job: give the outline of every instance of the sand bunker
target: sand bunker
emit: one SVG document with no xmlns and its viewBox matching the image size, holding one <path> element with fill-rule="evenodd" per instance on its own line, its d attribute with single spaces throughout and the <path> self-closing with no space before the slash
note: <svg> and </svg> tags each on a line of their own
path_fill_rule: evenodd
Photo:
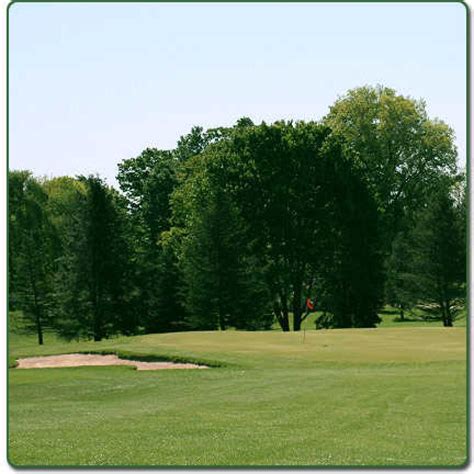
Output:
<svg viewBox="0 0 474 474">
<path fill-rule="evenodd" d="M 176 369 L 205 369 L 209 367 L 190 363 L 158 362 L 149 362 L 121 359 L 114 355 L 86 354 L 77 354 L 69 354 L 18 359 L 16 368 L 22 369 L 37 368 L 50 368 L 67 367 L 90 366 L 104 366 L 119 365 L 134 366 L 138 370 L 153 370 Z"/>
</svg>

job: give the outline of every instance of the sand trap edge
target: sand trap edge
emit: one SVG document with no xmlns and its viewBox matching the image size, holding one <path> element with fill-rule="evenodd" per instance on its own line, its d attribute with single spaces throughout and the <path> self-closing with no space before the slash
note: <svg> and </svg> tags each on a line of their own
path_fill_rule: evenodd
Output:
<svg viewBox="0 0 474 474">
<path fill-rule="evenodd" d="M 114 354 L 73 353 L 66 354 L 21 358 L 19 358 L 14 369 L 51 368 L 82 367 L 113 366 L 130 366 L 134 367 L 138 370 L 158 370 L 181 369 L 207 369 L 211 366 L 186 362 L 158 361 L 144 361 L 129 359 L 123 359 Z"/>
</svg>

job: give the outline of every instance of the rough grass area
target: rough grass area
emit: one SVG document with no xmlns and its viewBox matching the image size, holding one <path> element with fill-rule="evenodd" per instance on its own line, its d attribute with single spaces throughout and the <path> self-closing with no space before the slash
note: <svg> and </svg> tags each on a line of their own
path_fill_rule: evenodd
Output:
<svg viewBox="0 0 474 474">
<path fill-rule="evenodd" d="M 444 327 L 440 318 L 437 319 L 430 315 L 417 307 L 405 312 L 405 320 L 400 320 L 399 310 L 388 305 L 383 308 L 379 314 L 381 321 L 378 325 L 377 328 L 395 327 L 399 328 L 408 327 Z M 315 329 L 315 321 L 322 313 L 316 312 L 311 314 L 302 322 L 301 329 L 311 330 Z M 454 327 L 466 327 L 467 310 L 465 309 L 458 314 L 454 323 Z M 281 327 L 276 321 L 273 326 L 273 330 L 281 331 Z M 292 314 L 290 314 L 290 326 L 293 326 Z"/>
<path fill-rule="evenodd" d="M 10 360 L 22 356 L 99 351 L 220 363 L 222 367 L 203 371 L 138 372 L 129 367 L 106 367 L 16 370 L 9 370 L 9 460 L 17 466 L 85 465 L 200 466 L 348 466 L 461 466 L 466 460 L 466 330 L 462 328 L 410 327 L 395 329 L 309 331 L 298 333 L 227 331 L 164 334 L 114 339 L 98 343 L 88 342 L 64 343 L 47 334 L 44 347 L 37 346 L 33 337 L 15 334 L 10 339 Z"/>
<path fill-rule="evenodd" d="M 378 326 L 379 328 L 394 327 L 402 328 L 403 327 L 443 327 L 443 322 L 439 319 L 433 319 L 433 315 L 427 313 L 418 308 L 414 308 L 409 311 L 405 311 L 404 320 L 400 320 L 400 315 L 398 310 L 387 305 L 379 315 L 383 321 Z M 456 315 L 454 323 L 454 327 L 466 327 L 467 312 L 466 308 Z"/>
</svg>

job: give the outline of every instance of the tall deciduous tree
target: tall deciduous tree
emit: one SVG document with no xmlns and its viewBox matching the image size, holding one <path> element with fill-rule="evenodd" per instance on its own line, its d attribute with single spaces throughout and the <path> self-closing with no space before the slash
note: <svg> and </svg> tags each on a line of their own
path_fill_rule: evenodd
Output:
<svg viewBox="0 0 474 474">
<path fill-rule="evenodd" d="M 455 172 L 457 152 L 453 142 L 453 130 L 442 121 L 430 119 L 427 114 L 425 103 L 398 94 L 392 89 L 380 86 L 374 87 L 367 86 L 350 90 L 333 105 L 323 121 L 331 128 L 333 135 L 344 137 L 346 154 L 362 172 L 365 181 L 383 215 L 385 240 L 388 250 L 394 237 L 401 229 L 405 215 L 415 212 L 424 201 L 429 190 L 435 187 L 439 176 Z"/>
<path fill-rule="evenodd" d="M 333 155 L 335 163 L 334 175 L 327 192 L 331 197 L 330 208 L 327 225 L 331 238 L 323 252 L 325 258 L 321 258 L 319 285 L 321 293 L 321 309 L 330 313 L 317 320 L 317 327 L 335 328 L 354 327 L 374 327 L 380 320 L 377 313 L 382 303 L 384 276 L 383 275 L 383 257 L 380 230 L 380 216 L 373 198 L 366 188 L 358 172 L 350 161 L 343 158 L 337 159 L 337 153 Z"/>
<path fill-rule="evenodd" d="M 161 233 L 169 230 L 171 213 L 170 197 L 177 184 L 177 171 L 178 161 L 172 152 L 146 148 L 138 157 L 125 160 L 119 164 L 118 182 L 127 199 L 133 230 L 132 234 L 135 266 L 134 284 L 138 292 L 136 311 L 141 315 L 141 322 L 146 332 L 163 332 L 181 329 L 184 317 L 184 308 L 179 295 L 181 283 L 175 254 L 162 247 Z"/>
<path fill-rule="evenodd" d="M 307 315 L 304 304 L 307 297 L 312 296 L 317 280 L 328 282 L 328 277 L 321 271 L 324 261 L 333 263 L 338 254 L 333 250 L 334 236 L 343 232 L 342 225 L 344 218 L 334 221 L 334 203 L 342 209 L 337 200 L 343 200 L 346 207 L 351 205 L 347 202 L 359 193 L 359 187 L 350 196 L 344 190 L 349 180 L 342 180 L 337 176 L 349 165 L 343 158 L 340 146 L 330 146 L 328 142 L 330 130 L 315 123 L 291 123 L 279 122 L 272 125 L 253 126 L 249 124 L 235 127 L 232 133 L 215 147 L 216 153 L 226 157 L 226 164 L 221 167 L 227 171 L 227 186 L 234 199 L 247 226 L 248 241 L 252 243 L 253 252 L 260 260 L 259 267 L 264 269 L 275 315 L 284 331 L 290 330 L 289 315 L 293 312 L 294 330 L 300 330 L 302 322 Z M 351 245 L 348 231 L 343 263 L 354 262 L 353 267 L 365 263 L 357 255 L 365 256 L 364 247 L 370 239 L 362 232 L 360 240 Z M 350 325 L 373 325 L 373 311 L 379 300 L 369 291 L 364 297 L 371 311 L 364 316 L 362 309 L 356 311 Z M 358 305 L 356 292 L 346 292 L 346 299 L 353 309 Z M 374 282 L 373 273 L 379 269 L 367 264 L 365 272 L 370 274 L 369 281 Z M 361 209 L 358 216 L 364 216 L 364 212 L 368 212 L 366 221 L 373 218 L 376 213 Z M 354 285 L 359 277 L 353 272 Z M 351 232 L 359 224 L 356 218 Z M 371 200 L 366 200 L 360 204 L 364 205 Z M 345 192 L 337 193 L 336 188 Z"/>
</svg>

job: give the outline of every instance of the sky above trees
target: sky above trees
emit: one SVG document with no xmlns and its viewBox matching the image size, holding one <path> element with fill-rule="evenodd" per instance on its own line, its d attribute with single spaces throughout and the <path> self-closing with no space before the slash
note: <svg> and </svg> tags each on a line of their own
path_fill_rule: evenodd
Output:
<svg viewBox="0 0 474 474">
<path fill-rule="evenodd" d="M 458 3 L 407 4 L 159 4 L 24 4 L 14 4 L 10 11 L 10 169 L 31 169 L 35 174 L 51 176 L 98 172 L 115 186 L 118 161 L 137 155 L 146 147 L 174 148 L 176 141 L 194 125 L 209 127 L 231 125 L 240 117 L 249 116 L 254 122 L 284 119 L 321 119 L 339 95 L 356 86 L 379 83 L 393 88 L 403 95 L 426 99 L 429 116 L 441 118 L 455 129 L 460 165 L 464 167 L 466 148 L 466 10 Z"/>
</svg>

